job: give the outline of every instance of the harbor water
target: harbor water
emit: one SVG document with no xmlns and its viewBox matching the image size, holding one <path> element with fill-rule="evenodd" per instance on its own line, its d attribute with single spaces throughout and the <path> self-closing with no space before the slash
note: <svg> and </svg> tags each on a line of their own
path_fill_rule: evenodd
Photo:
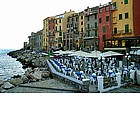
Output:
<svg viewBox="0 0 140 140">
<path fill-rule="evenodd" d="M 8 51 L 9 52 L 14 50 L 6 50 L 8 49 L 4 50 L 0 49 L 0 80 L 4 80 L 4 81 L 9 79 L 14 76 L 24 74 L 25 70 L 22 68 L 22 64 L 18 61 L 16 61 L 16 58 L 13 58 L 7 55 Z"/>
</svg>

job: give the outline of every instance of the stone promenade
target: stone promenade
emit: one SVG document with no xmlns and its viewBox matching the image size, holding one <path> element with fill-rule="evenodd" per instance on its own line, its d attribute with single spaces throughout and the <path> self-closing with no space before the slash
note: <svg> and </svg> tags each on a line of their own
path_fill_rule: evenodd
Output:
<svg viewBox="0 0 140 140">
<path fill-rule="evenodd" d="M 72 86 L 69 85 L 59 81 L 56 79 L 50 79 L 43 81 L 35 82 L 24 84 L 22 84 L 18 87 L 13 88 L 5 91 L 5 93 L 76 93 L 78 92 L 77 89 Z M 106 93 L 140 93 L 140 86 L 130 85 L 126 87 L 117 88 L 119 89 L 112 90 Z M 89 93 L 98 93 L 97 88 L 96 89 L 95 85 L 90 85 L 89 88 Z"/>
</svg>

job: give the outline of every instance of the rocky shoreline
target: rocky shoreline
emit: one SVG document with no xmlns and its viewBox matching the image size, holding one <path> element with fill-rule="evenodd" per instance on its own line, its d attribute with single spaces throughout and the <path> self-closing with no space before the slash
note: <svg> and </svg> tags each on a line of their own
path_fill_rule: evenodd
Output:
<svg viewBox="0 0 140 140">
<path fill-rule="evenodd" d="M 17 87 L 21 84 L 31 83 L 32 82 L 43 81 L 51 78 L 51 74 L 48 68 L 46 61 L 48 58 L 47 56 L 44 56 L 40 53 L 33 52 L 20 49 L 22 50 L 18 50 L 10 52 L 7 54 L 13 58 L 14 58 L 18 59 L 16 60 L 22 63 L 24 70 L 25 68 L 25 73 L 22 75 L 14 75 L 11 79 L 4 81 L 0 81 L 0 92 L 3 93 L 7 90 L 12 88 Z"/>
</svg>

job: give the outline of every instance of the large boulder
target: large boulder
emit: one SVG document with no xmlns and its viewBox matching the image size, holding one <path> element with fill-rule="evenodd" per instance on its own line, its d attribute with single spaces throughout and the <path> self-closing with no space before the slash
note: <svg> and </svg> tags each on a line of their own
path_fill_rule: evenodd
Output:
<svg viewBox="0 0 140 140">
<path fill-rule="evenodd" d="M 20 84 L 24 83 L 23 82 L 22 78 L 16 78 L 8 80 L 12 85 L 17 86 Z"/>
<path fill-rule="evenodd" d="M 9 82 L 5 82 L 2 86 L 3 89 L 9 89 L 14 87 L 14 85 L 13 85 Z"/>
<path fill-rule="evenodd" d="M 4 82 L 1 80 L 0 81 L 0 86 L 2 86 Z"/>
<path fill-rule="evenodd" d="M 21 78 L 23 82 L 24 83 L 28 83 L 29 81 L 28 77 L 26 75 L 22 75 Z"/>
<path fill-rule="evenodd" d="M 42 72 L 40 71 L 36 71 L 31 75 L 35 78 L 33 79 L 40 80 L 42 79 Z"/>
<path fill-rule="evenodd" d="M 48 71 L 42 71 L 42 77 L 44 78 L 48 78 L 50 76 L 50 72 Z"/>
</svg>

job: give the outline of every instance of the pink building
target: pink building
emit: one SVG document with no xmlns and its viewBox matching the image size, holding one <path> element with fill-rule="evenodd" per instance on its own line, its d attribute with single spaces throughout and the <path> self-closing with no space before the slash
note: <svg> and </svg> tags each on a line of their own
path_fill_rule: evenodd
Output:
<svg viewBox="0 0 140 140">
<path fill-rule="evenodd" d="M 104 40 L 109 39 L 112 37 L 112 23 L 111 8 L 111 3 L 107 3 L 109 4 L 100 5 L 99 7 L 98 14 L 98 21 L 99 19 L 98 24 L 98 44 L 99 48 L 97 49 L 102 50 L 104 50 Z"/>
</svg>

